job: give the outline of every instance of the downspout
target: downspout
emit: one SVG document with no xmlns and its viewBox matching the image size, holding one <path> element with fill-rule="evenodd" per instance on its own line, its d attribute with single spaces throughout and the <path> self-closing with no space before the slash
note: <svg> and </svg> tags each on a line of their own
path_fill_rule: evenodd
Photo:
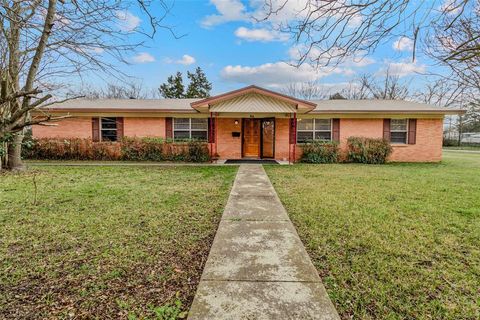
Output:
<svg viewBox="0 0 480 320">
<path fill-rule="evenodd" d="M 215 121 L 214 119 L 215 123 L 214 127 L 215 133 L 214 132 L 215 144 L 215 156 L 217 156 L 218 152 L 217 146 L 218 146 L 217 140 L 218 128 L 218 113 L 215 113 Z"/>
<path fill-rule="evenodd" d="M 294 139 L 293 156 L 293 163 L 297 162 L 296 161 L 296 150 L 297 132 L 297 116 L 295 111 L 294 116 L 294 129 L 293 127 L 294 133 Z"/>
<path fill-rule="evenodd" d="M 289 130 L 288 141 L 288 156 L 289 164 L 291 164 L 291 140 L 292 134 L 291 130 L 292 124 L 292 120 L 291 122 L 292 116 L 290 112 L 289 114 L 289 119 L 288 126 Z"/>
<path fill-rule="evenodd" d="M 210 112 L 210 122 L 209 131 L 210 151 L 210 162 L 213 163 L 213 144 L 214 140 L 212 139 L 213 129 L 213 114 L 214 113 Z"/>
</svg>

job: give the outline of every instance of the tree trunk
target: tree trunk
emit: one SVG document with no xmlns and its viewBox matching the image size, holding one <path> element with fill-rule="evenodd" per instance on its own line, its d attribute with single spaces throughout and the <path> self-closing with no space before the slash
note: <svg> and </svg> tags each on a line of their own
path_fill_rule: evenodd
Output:
<svg viewBox="0 0 480 320">
<path fill-rule="evenodd" d="M 15 134 L 11 143 L 8 144 L 7 166 L 9 170 L 24 171 L 26 168 L 21 158 L 21 153 L 22 143 L 24 136 L 23 132 L 18 132 L 20 133 Z"/>
</svg>

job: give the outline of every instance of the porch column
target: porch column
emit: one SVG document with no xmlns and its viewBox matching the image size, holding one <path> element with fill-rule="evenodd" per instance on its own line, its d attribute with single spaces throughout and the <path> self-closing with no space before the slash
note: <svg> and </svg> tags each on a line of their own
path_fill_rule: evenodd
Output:
<svg viewBox="0 0 480 320">
<path fill-rule="evenodd" d="M 293 163 L 297 162 L 296 161 L 296 150 L 297 132 L 297 118 L 296 111 L 294 114 L 293 129 L 294 132 L 293 133 L 294 142 L 293 149 Z"/>
<path fill-rule="evenodd" d="M 292 126 L 292 114 L 290 113 L 289 112 L 288 130 L 288 160 L 290 165 L 291 163 L 291 150 L 292 142 L 291 144 L 292 136 L 291 128 Z"/>
<path fill-rule="evenodd" d="M 214 141 L 213 136 L 214 133 L 213 128 L 213 114 L 214 113 L 210 112 L 209 127 L 208 126 L 209 131 L 208 142 L 209 142 L 210 152 L 210 161 L 213 162 L 213 145 Z"/>
<path fill-rule="evenodd" d="M 217 144 L 218 138 L 217 139 L 218 133 L 218 113 L 219 112 L 215 113 L 215 117 L 214 122 L 215 120 L 214 131 L 215 131 L 214 134 L 215 152 L 215 156 L 217 156 L 218 152 L 218 142 Z"/>
</svg>

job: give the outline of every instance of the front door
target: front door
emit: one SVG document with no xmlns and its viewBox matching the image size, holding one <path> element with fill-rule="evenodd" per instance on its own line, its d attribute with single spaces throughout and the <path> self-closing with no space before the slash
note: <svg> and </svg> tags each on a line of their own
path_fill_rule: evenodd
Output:
<svg viewBox="0 0 480 320">
<path fill-rule="evenodd" d="M 261 122 L 262 137 L 261 142 L 261 158 L 274 158 L 274 150 L 275 128 L 275 119 L 262 119 Z"/>
<path fill-rule="evenodd" d="M 260 123 L 259 119 L 243 119 L 243 156 L 245 157 L 260 158 Z"/>
</svg>

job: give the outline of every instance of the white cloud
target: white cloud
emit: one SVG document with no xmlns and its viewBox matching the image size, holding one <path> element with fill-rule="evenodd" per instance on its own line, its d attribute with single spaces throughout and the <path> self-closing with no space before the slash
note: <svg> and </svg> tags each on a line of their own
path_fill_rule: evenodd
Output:
<svg viewBox="0 0 480 320">
<path fill-rule="evenodd" d="M 256 66 L 244 66 L 238 65 L 234 66 L 230 65 L 223 68 L 220 75 L 225 80 L 237 82 L 245 84 L 255 84 L 270 87 L 280 87 L 290 83 L 314 81 L 332 74 L 345 74 L 351 72 L 347 69 L 338 68 L 324 69 L 319 70 L 307 64 L 303 64 L 298 68 L 284 62 L 277 62 L 275 63 L 268 63 Z"/>
<path fill-rule="evenodd" d="M 133 57 L 133 61 L 136 63 L 140 63 L 141 64 L 146 63 L 150 63 L 155 61 L 155 58 L 151 55 L 150 54 L 145 52 L 140 52 L 142 53 L 138 53 L 137 55 Z"/>
<path fill-rule="evenodd" d="M 288 35 L 284 33 L 281 33 L 266 29 L 265 28 L 251 29 L 243 27 L 239 27 L 235 32 L 235 35 L 242 40 L 251 41 L 271 42 L 272 41 L 285 41 L 289 39 Z"/>
<path fill-rule="evenodd" d="M 213 4 L 218 12 L 218 14 L 214 14 L 206 16 L 201 22 L 201 26 L 208 28 L 220 24 L 232 21 L 244 21 L 250 19 L 246 12 L 246 8 L 245 7 L 240 0 L 210 0 L 211 4 Z"/>
<path fill-rule="evenodd" d="M 415 62 L 387 62 L 385 67 L 380 70 L 377 74 L 381 75 L 385 75 L 387 72 L 391 75 L 400 77 L 404 77 L 410 75 L 418 73 L 424 73 L 426 70 L 426 66 L 423 64 L 418 64 Z"/>
<path fill-rule="evenodd" d="M 172 63 L 186 65 L 190 65 L 195 63 L 196 61 L 196 59 L 194 57 L 187 54 L 184 54 L 181 59 L 176 60 L 169 58 L 165 58 L 164 61 L 165 63 L 172 64 Z"/>
<path fill-rule="evenodd" d="M 128 11 L 118 11 L 116 14 L 118 21 L 119 28 L 123 31 L 127 32 L 131 32 L 138 28 L 141 23 L 141 19 L 130 12 Z"/>
<path fill-rule="evenodd" d="M 392 48 L 397 51 L 409 51 L 409 52 L 413 51 L 414 47 L 414 41 L 411 39 L 407 37 L 402 37 L 404 36 L 400 37 L 392 44 Z"/>
</svg>

